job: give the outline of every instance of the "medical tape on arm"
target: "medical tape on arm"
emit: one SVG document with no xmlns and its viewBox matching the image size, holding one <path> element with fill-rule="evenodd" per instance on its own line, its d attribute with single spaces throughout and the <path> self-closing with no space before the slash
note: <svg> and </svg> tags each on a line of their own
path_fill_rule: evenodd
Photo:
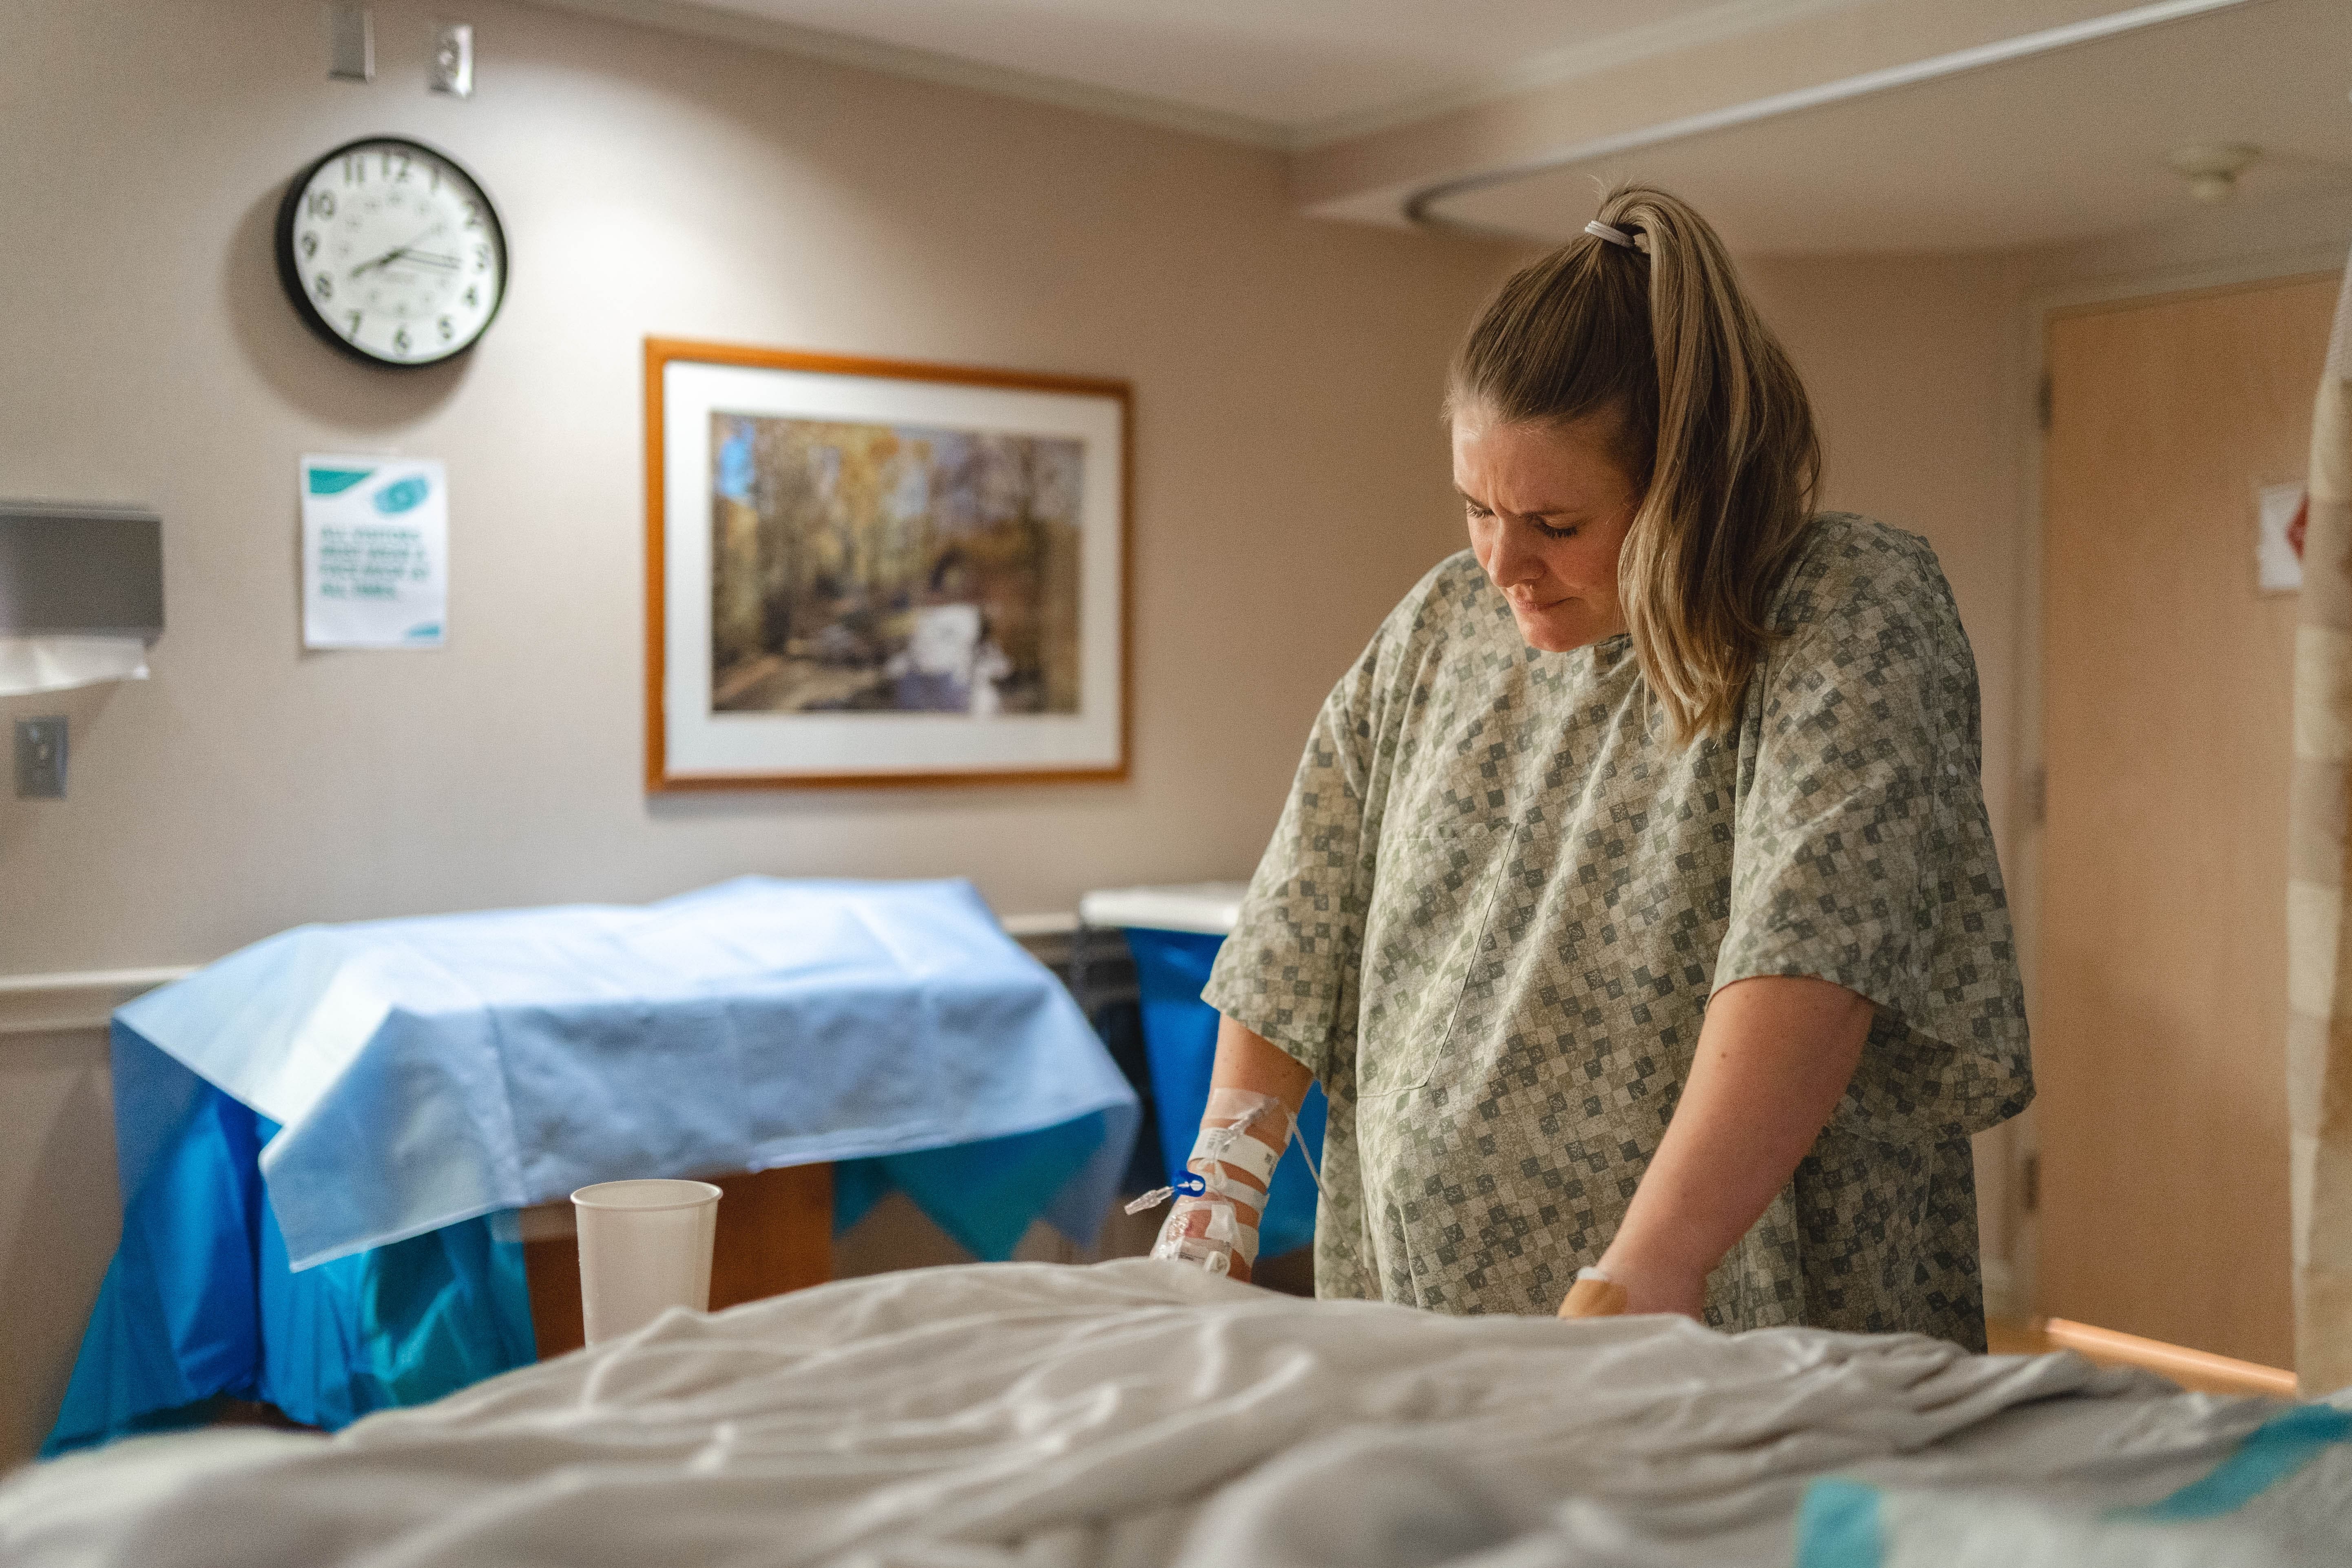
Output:
<svg viewBox="0 0 2352 1568">
<path fill-rule="evenodd" d="M 1199 1263 L 1213 1273 L 1227 1273 L 1231 1255 L 1254 1265 L 1261 1241 L 1258 1227 L 1242 1225 L 1236 1205 L 1261 1213 L 1268 1199 L 1272 1174 L 1297 1132 L 1295 1114 L 1278 1100 L 1246 1089 L 1218 1088 L 1211 1090 L 1201 1130 L 1183 1173 L 1170 1184 L 1126 1205 L 1128 1213 L 1138 1213 L 1173 1197 L 1177 1200 L 1152 1255 Z M 1277 1135 L 1272 1142 L 1249 1135 L 1252 1127 L 1270 1122 Z M 1205 1213 L 1203 1234 L 1192 1235 L 1191 1217 L 1196 1212 Z M 1227 1173 L 1228 1166 L 1255 1182 L 1255 1186 Z"/>
<path fill-rule="evenodd" d="M 1218 1165 L 1230 1165 L 1244 1172 L 1258 1184 L 1255 1194 L 1213 1183 L 1211 1189 L 1254 1203 L 1270 1187 L 1272 1174 L 1296 1130 L 1296 1114 L 1279 1100 L 1251 1090 L 1222 1086 L 1212 1089 L 1204 1108 L 1202 1125 L 1187 1163 L 1188 1169 L 1206 1176 L 1218 1174 Z M 1265 1122 L 1271 1138 L 1252 1137 L 1251 1130 Z"/>
<path fill-rule="evenodd" d="M 1271 1176 L 1284 1152 L 1281 1146 L 1271 1147 L 1234 1127 L 1205 1127 L 1201 1130 L 1188 1163 L 1188 1168 L 1207 1176 L 1220 1164 L 1235 1167 L 1256 1182 L 1261 1194 L 1270 1186 Z"/>
</svg>

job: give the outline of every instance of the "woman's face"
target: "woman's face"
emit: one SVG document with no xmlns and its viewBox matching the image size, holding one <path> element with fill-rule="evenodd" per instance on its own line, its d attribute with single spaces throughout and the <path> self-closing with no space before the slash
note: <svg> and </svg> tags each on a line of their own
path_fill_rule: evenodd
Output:
<svg viewBox="0 0 2352 1568">
<path fill-rule="evenodd" d="M 1587 646 L 1626 630 L 1617 589 L 1619 556 L 1642 495 L 1612 452 L 1617 416 L 1605 413 L 1562 424 L 1501 423 L 1474 406 L 1456 415 L 1452 426 L 1454 480 L 1465 504 L 1470 539 L 1476 560 L 1509 604 L 1523 638 L 1535 648 L 1559 653 Z"/>
</svg>

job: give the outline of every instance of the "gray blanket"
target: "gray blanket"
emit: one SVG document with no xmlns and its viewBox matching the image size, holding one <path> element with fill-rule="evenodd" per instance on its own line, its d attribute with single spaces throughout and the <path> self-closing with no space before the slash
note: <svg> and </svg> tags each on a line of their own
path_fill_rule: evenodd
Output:
<svg viewBox="0 0 2352 1568">
<path fill-rule="evenodd" d="M 1785 1563 L 1827 1568 L 1944 1563 L 2352 1562 L 2352 1420 L 2343 1410 L 2184 1394 L 2145 1373 L 2097 1370 L 2077 1357 L 1975 1358 L 1936 1340 L 1779 1329 L 1727 1336 L 1679 1319 L 1450 1318 L 1381 1303 L 1297 1301 L 1150 1259 L 1092 1267 L 970 1266 L 849 1280 L 706 1318 L 675 1312 L 625 1341 L 508 1374 L 429 1406 L 373 1415 L 332 1438 L 240 1430 L 142 1439 L 20 1472 L 0 1488 L 0 1563 L 26 1568 L 745 1568 L 825 1563 L 934 1568 L 1268 1564 L 1269 1568 Z"/>
</svg>

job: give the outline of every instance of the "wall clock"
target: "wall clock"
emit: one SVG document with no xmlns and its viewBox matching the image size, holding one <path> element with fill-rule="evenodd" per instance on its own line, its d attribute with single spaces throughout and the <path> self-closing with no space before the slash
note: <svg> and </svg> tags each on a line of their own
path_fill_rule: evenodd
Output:
<svg viewBox="0 0 2352 1568">
<path fill-rule="evenodd" d="M 399 137 L 375 136 L 352 142 L 319 158 L 289 184 L 275 226 L 279 278 L 298 312 L 313 331 L 341 351 L 376 366 L 412 368 L 444 362 L 470 349 L 490 324 L 501 303 L 509 268 L 506 241 L 498 213 L 478 182 L 455 161 L 429 147 Z"/>
</svg>

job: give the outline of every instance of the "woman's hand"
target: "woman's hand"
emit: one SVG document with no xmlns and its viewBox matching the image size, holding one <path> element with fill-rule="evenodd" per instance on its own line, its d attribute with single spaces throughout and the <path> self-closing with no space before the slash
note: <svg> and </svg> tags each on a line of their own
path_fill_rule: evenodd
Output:
<svg viewBox="0 0 2352 1568">
<path fill-rule="evenodd" d="M 1624 1221 L 1597 1267 L 1628 1291 L 1628 1312 L 1670 1311 L 1700 1317 L 1706 1276 L 1788 1183 L 1839 1102 L 1861 1058 L 1874 1012 L 1872 1002 L 1842 986 L 1814 978 L 1766 976 L 1729 983 L 1710 997 L 1694 1063 L 1671 1121 L 1630 1205 Z"/>
<path fill-rule="evenodd" d="M 1626 1293 L 1625 1304 L 1612 1315 L 1677 1313 L 1697 1319 L 1703 1314 L 1706 1273 L 1667 1269 L 1647 1269 L 1633 1275 L 1620 1262 L 1605 1271 Z M 1569 1302 L 1564 1299 L 1558 1313 L 1561 1318 L 1570 1318 Z M 1589 1312 L 1578 1316 L 1596 1315 Z"/>
<path fill-rule="evenodd" d="M 1259 1223 L 1256 1210 L 1244 1203 L 1179 1197 L 1162 1222 L 1159 1235 L 1155 1239 L 1154 1256 L 1184 1256 L 1206 1268 L 1205 1251 L 1213 1245 L 1207 1241 L 1212 1223 L 1212 1214 L 1229 1206 L 1238 1225 L 1255 1226 Z M 1225 1250 L 1226 1276 L 1246 1284 L 1251 1279 L 1253 1268 L 1237 1247 Z M 1172 1250 L 1189 1238 L 1195 1245 L 1192 1253 L 1180 1254 Z"/>
</svg>

